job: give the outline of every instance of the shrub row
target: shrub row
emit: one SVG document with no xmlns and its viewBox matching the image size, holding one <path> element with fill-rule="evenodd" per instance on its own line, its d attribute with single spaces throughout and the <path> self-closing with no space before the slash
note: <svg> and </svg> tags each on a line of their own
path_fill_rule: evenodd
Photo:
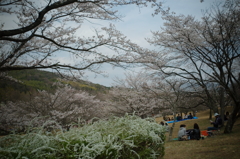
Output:
<svg viewBox="0 0 240 159">
<path fill-rule="evenodd" d="M 84 159 L 127 159 L 143 158 L 154 159 L 162 157 L 164 153 L 165 128 L 161 126 L 152 120 L 148 119 L 142 119 L 136 116 L 131 116 L 127 115 L 123 117 L 113 117 L 108 120 L 100 120 L 94 123 L 78 128 L 72 128 L 68 131 L 64 133 L 61 129 L 57 134 L 45 134 L 42 128 L 36 133 L 30 132 L 23 135 L 18 135 L 14 134 L 5 136 L 0 138 L 0 159 L 8 158 L 6 159 L 17 158 L 45 158 L 73 159 L 77 158 Z"/>
</svg>

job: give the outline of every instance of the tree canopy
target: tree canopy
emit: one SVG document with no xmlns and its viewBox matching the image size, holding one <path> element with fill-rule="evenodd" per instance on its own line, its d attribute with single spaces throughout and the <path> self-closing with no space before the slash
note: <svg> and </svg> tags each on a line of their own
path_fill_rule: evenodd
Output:
<svg viewBox="0 0 240 159">
<path fill-rule="evenodd" d="M 116 7 L 134 4 L 141 8 L 151 3 L 155 8 L 155 14 L 161 11 L 161 3 L 154 0 L 142 1 L 144 0 L 77 0 L 55 0 L 43 1 L 27 0 L 23 1 L 19 0 L 2 0 L 0 3 L 1 16 L 10 17 L 15 23 L 14 28 L 10 28 L 2 21 L 0 28 L 0 72 L 12 70 L 34 69 L 39 68 L 44 69 L 51 68 L 57 71 L 65 70 L 71 72 L 75 70 L 79 71 L 88 70 L 96 72 L 100 64 L 105 63 L 109 63 L 120 66 L 120 62 L 130 63 L 133 58 L 129 54 L 137 51 L 141 48 L 127 39 L 121 32 L 117 31 L 114 25 L 110 24 L 101 28 L 96 28 L 91 34 L 85 33 L 82 29 L 82 25 L 87 22 L 96 21 L 94 22 L 119 20 L 122 16 L 118 14 Z M 59 59 L 60 56 L 63 60 Z"/>
<path fill-rule="evenodd" d="M 238 0 L 234 0 L 230 1 L 226 1 L 224 4 L 217 4 L 212 6 L 209 10 L 205 12 L 201 20 L 197 20 L 192 16 L 168 14 L 163 17 L 165 21 L 164 26 L 161 31 L 153 32 L 152 38 L 148 39 L 149 43 L 159 47 L 162 50 L 154 52 L 148 56 L 144 57 L 151 61 L 147 66 L 170 76 L 178 76 L 193 82 L 198 88 L 206 93 L 209 101 L 209 105 L 214 104 L 211 97 L 210 92 L 211 87 L 208 87 L 212 84 L 225 90 L 226 94 L 231 97 L 234 104 L 234 109 L 232 113 L 231 120 L 229 120 L 225 130 L 225 132 L 230 132 L 235 121 L 240 108 L 239 87 L 240 86 L 239 75 L 240 42 L 239 39 L 240 35 L 239 29 L 240 21 L 239 17 L 240 13 L 239 2 Z"/>
</svg>

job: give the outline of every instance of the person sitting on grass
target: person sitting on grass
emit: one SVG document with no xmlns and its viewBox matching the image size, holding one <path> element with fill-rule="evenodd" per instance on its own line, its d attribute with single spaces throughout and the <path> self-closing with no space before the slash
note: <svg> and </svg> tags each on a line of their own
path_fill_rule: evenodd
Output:
<svg viewBox="0 0 240 159">
<path fill-rule="evenodd" d="M 210 120 L 211 124 L 213 124 L 213 127 L 208 127 L 207 130 L 209 131 L 214 130 L 218 130 L 222 125 L 222 120 L 219 114 L 217 113 L 214 114 L 215 118 L 215 122 L 214 122 Z"/>
<path fill-rule="evenodd" d="M 227 121 L 229 118 L 229 112 L 226 112 L 225 116 L 224 114 L 224 121 Z"/>
<path fill-rule="evenodd" d="M 182 116 L 181 118 L 180 114 L 178 114 L 177 118 L 177 122 L 178 121 L 182 120 Z"/>
<path fill-rule="evenodd" d="M 168 123 L 165 122 L 164 124 L 164 121 L 161 121 L 160 124 L 161 125 L 165 127 L 167 132 L 169 131 L 169 128 Z"/>
<path fill-rule="evenodd" d="M 197 140 L 201 139 L 201 132 L 199 127 L 197 123 L 194 123 L 193 129 L 189 129 L 186 131 L 188 135 L 189 135 L 191 140 Z"/>
<path fill-rule="evenodd" d="M 169 127 L 168 123 L 165 123 L 166 131 L 169 132 Z"/>
<path fill-rule="evenodd" d="M 184 141 L 188 140 L 188 137 L 186 131 L 186 125 L 182 124 L 181 123 L 180 128 L 178 132 L 178 139 L 179 141 L 183 141 L 186 140 Z"/>
<path fill-rule="evenodd" d="M 191 113 L 189 113 L 188 118 L 189 119 L 193 119 L 193 117 Z"/>
<path fill-rule="evenodd" d="M 164 126 L 165 125 L 163 121 L 162 122 L 161 120 L 160 125 Z"/>
</svg>

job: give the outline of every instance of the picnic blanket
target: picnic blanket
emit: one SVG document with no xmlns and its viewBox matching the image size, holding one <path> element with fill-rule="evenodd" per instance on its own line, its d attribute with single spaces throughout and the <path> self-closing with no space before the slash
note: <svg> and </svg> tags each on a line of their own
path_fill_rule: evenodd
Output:
<svg viewBox="0 0 240 159">
<path fill-rule="evenodd" d="M 198 117 L 193 117 L 192 119 L 188 119 L 176 120 L 175 121 L 176 122 L 184 121 L 187 120 L 198 119 Z M 173 123 L 174 122 L 174 120 L 170 121 L 166 121 L 166 123 Z"/>
</svg>

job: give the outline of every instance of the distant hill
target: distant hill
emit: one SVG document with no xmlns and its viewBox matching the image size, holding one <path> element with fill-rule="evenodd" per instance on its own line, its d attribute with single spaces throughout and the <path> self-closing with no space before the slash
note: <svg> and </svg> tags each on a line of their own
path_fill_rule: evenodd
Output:
<svg viewBox="0 0 240 159">
<path fill-rule="evenodd" d="M 60 75 L 55 73 L 46 71 L 38 70 L 21 70 L 17 71 L 12 71 L 8 72 L 8 76 L 16 80 L 11 80 L 8 78 L 0 78 L 0 102 L 2 102 L 10 100 L 18 100 L 22 98 L 22 95 L 35 90 L 43 90 L 52 91 L 56 89 L 51 85 L 55 82 L 61 82 L 65 84 L 68 84 L 77 89 L 86 91 L 92 94 L 96 94 L 100 92 L 105 92 L 111 88 L 103 86 L 102 85 L 96 84 L 81 80 L 69 80 L 61 78 Z"/>
</svg>

